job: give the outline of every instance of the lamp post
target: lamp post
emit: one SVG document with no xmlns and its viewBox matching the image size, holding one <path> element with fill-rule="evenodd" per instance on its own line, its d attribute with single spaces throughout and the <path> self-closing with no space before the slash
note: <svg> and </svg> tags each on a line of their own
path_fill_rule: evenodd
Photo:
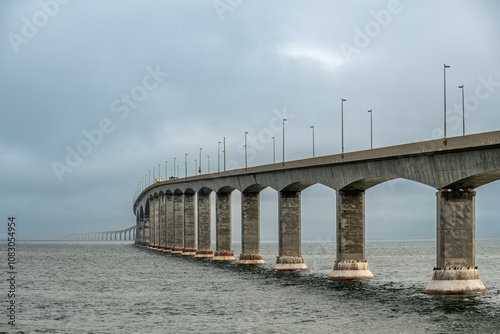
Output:
<svg viewBox="0 0 500 334">
<path fill-rule="evenodd" d="M 285 158 L 285 122 L 288 120 L 284 118 L 283 119 L 283 164 L 284 166 Z"/>
<path fill-rule="evenodd" d="M 225 137 L 223 137 L 223 145 L 224 161 L 224 171 L 226 171 L 226 144 Z"/>
<path fill-rule="evenodd" d="M 245 150 L 245 169 L 249 168 L 248 167 L 247 158 L 247 138 L 248 132 L 245 132 L 245 142 L 244 146 Z"/>
<path fill-rule="evenodd" d="M 211 156 L 207 155 L 208 165 L 208 174 L 210 174 L 210 157 Z"/>
<path fill-rule="evenodd" d="M 310 127 L 312 130 L 312 155 L 314 159 L 315 156 L 315 140 L 314 136 L 315 138 L 314 131 L 314 125 L 310 126 Z"/>
<path fill-rule="evenodd" d="M 219 140 L 218 142 L 218 173 L 220 173 L 220 146 L 221 142 Z"/>
<path fill-rule="evenodd" d="M 273 141 L 273 163 L 276 163 L 275 152 L 275 138 L 274 136 L 272 137 Z"/>
<path fill-rule="evenodd" d="M 373 149 L 373 129 L 372 125 L 373 115 L 372 110 L 368 110 L 368 111 L 370 114 L 370 131 L 371 145 L 371 149 Z"/>
<path fill-rule="evenodd" d="M 176 174 L 175 171 L 176 173 L 175 167 L 176 169 L 176 158 L 174 158 L 173 174 L 174 178 L 175 178 Z"/>
<path fill-rule="evenodd" d="M 155 174 L 155 167 L 153 167 L 153 183 L 157 182 L 156 181 Z"/>
<path fill-rule="evenodd" d="M 166 161 L 165 164 L 165 180 L 168 180 L 168 171 L 167 167 L 168 165 L 168 161 Z"/>
<path fill-rule="evenodd" d="M 201 165 L 202 167 L 202 161 L 201 156 L 202 152 L 202 148 L 200 148 L 199 151 L 199 174 L 201 175 L 202 170 Z"/>
<path fill-rule="evenodd" d="M 159 164 L 158 173 L 158 179 L 162 180 L 161 179 L 161 164 Z"/>
<path fill-rule="evenodd" d="M 448 137 L 447 136 L 446 127 L 446 68 L 450 68 L 450 66 L 444 64 L 444 138 Z"/>
<path fill-rule="evenodd" d="M 151 170 L 149 170 L 149 185 L 151 185 Z"/>
<path fill-rule="evenodd" d="M 188 155 L 186 152 L 185 157 L 185 176 L 187 179 L 187 159 Z"/>
<path fill-rule="evenodd" d="M 177 165 L 177 177 L 179 177 L 180 176 L 179 171 L 179 165 Z"/>
<path fill-rule="evenodd" d="M 197 167 L 198 167 L 197 163 L 197 159 L 195 159 L 195 177 L 197 173 Z"/>
<path fill-rule="evenodd" d="M 341 98 L 341 126 L 342 144 L 342 153 L 344 153 L 344 131 L 343 114 L 343 108 L 344 102 L 348 101 L 347 100 L 343 98 Z"/>
<path fill-rule="evenodd" d="M 457 87 L 460 88 L 461 88 L 462 92 L 462 110 L 463 116 L 462 114 L 463 118 L 463 135 L 465 135 L 465 119 L 464 102 L 464 85 L 461 85 Z"/>
</svg>

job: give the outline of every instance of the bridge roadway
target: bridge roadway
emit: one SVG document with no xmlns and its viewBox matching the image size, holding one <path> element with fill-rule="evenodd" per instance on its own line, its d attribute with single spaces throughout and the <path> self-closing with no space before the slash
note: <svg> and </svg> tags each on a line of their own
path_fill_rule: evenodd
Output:
<svg viewBox="0 0 500 334">
<path fill-rule="evenodd" d="M 437 217 L 437 263 L 431 281 L 424 292 L 431 294 L 463 294 L 487 291 L 479 278 L 475 260 L 475 188 L 500 179 L 500 131 L 394 146 L 227 171 L 159 182 L 149 186 L 140 193 L 133 205 L 137 228 L 136 245 L 160 251 L 197 257 L 211 257 L 213 261 L 236 261 L 231 246 L 231 192 L 236 189 L 241 192 L 242 210 L 242 250 L 237 265 L 258 265 L 264 263 L 260 251 L 260 192 L 268 186 L 279 192 L 279 255 L 273 269 L 280 271 L 308 270 L 301 255 L 301 191 L 314 184 L 321 184 L 336 190 L 336 260 L 328 280 L 356 280 L 373 278 L 365 258 L 365 190 L 392 179 L 403 178 L 424 184 L 436 189 Z M 211 204 L 210 195 L 214 191 L 216 195 L 216 253 L 211 250 L 210 230 Z"/>
</svg>

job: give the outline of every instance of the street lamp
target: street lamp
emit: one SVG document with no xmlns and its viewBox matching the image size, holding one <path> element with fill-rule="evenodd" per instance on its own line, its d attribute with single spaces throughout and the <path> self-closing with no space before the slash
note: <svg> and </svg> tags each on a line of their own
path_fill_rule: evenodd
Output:
<svg viewBox="0 0 500 334">
<path fill-rule="evenodd" d="M 450 68 L 450 66 L 444 64 L 444 138 L 446 138 L 447 137 L 446 132 L 446 68 Z"/>
<path fill-rule="evenodd" d="M 161 179 L 161 164 L 159 164 L 158 174 L 159 172 L 158 179 L 162 180 Z"/>
<path fill-rule="evenodd" d="M 272 137 L 273 141 L 273 163 L 276 163 L 275 152 L 275 138 L 274 136 Z"/>
<path fill-rule="evenodd" d="M 187 179 L 187 158 L 188 154 L 186 152 L 185 157 L 185 176 Z"/>
<path fill-rule="evenodd" d="M 220 173 L 220 146 L 221 142 L 219 140 L 218 142 L 218 173 Z"/>
<path fill-rule="evenodd" d="M 343 98 L 341 100 L 341 124 L 342 142 L 342 153 L 344 153 L 344 131 L 343 114 L 343 108 L 344 102 L 348 101 L 347 100 Z"/>
<path fill-rule="evenodd" d="M 248 132 L 245 132 L 245 145 L 244 143 L 245 151 L 245 169 L 249 168 L 248 167 L 247 158 L 247 138 Z"/>
<path fill-rule="evenodd" d="M 315 140 L 314 136 L 315 138 L 314 131 L 314 125 L 310 126 L 310 127 L 312 130 L 312 144 L 313 146 L 312 145 L 313 159 L 315 156 Z"/>
<path fill-rule="evenodd" d="M 174 179 L 176 175 L 175 176 L 176 169 L 175 171 L 176 163 L 176 158 L 174 158 L 174 163 L 173 170 L 174 174 L 173 172 Z"/>
<path fill-rule="evenodd" d="M 368 110 L 369 114 L 370 112 L 370 117 L 371 121 L 370 124 L 371 144 L 371 149 L 373 149 L 373 129 L 372 125 L 373 115 L 372 110 Z"/>
<path fill-rule="evenodd" d="M 283 164 L 284 166 L 285 158 L 285 122 L 288 120 L 284 118 L 283 119 Z"/>
<path fill-rule="evenodd" d="M 224 161 L 224 171 L 226 171 L 226 144 L 225 137 L 223 137 L 223 145 Z"/>
<path fill-rule="evenodd" d="M 197 173 L 197 170 L 196 170 L 198 166 L 197 163 L 197 159 L 195 159 L 195 177 Z"/>
<path fill-rule="evenodd" d="M 202 170 L 201 165 L 202 167 L 202 161 L 201 156 L 202 152 L 202 148 L 200 148 L 199 151 L 199 174 L 201 175 Z"/>
<path fill-rule="evenodd" d="M 461 85 L 457 87 L 460 88 L 461 88 L 462 92 L 462 103 L 463 119 L 463 135 L 465 135 L 465 119 L 464 102 L 464 85 Z"/>
<path fill-rule="evenodd" d="M 151 170 L 149 170 L 149 185 L 151 185 Z"/>
<path fill-rule="evenodd" d="M 210 174 L 210 157 L 211 156 L 207 155 L 208 165 L 208 174 Z"/>
<path fill-rule="evenodd" d="M 165 180 L 168 180 L 168 168 L 167 170 L 168 165 L 168 161 L 166 161 L 165 164 Z"/>
</svg>

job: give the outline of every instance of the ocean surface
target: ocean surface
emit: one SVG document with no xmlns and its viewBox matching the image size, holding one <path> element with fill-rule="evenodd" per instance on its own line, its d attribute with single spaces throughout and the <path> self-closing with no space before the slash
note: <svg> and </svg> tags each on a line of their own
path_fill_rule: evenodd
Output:
<svg viewBox="0 0 500 334">
<path fill-rule="evenodd" d="M 325 241 L 303 242 L 302 253 L 310 272 L 270 272 L 278 251 L 277 243 L 262 243 L 261 249 L 266 265 L 262 267 L 240 267 L 232 263 L 219 263 L 151 251 L 135 247 L 131 242 L 18 242 L 16 256 L 18 270 L 16 302 L 18 306 L 15 331 L 7 325 L 6 296 L 8 288 L 6 280 L 7 251 L 5 242 L 0 243 L 0 253 L 4 263 L 0 293 L 3 297 L 0 331 L 34 333 L 347 333 L 500 333 L 500 239 L 478 239 L 476 245 L 476 261 L 481 279 L 490 293 L 471 296 L 429 296 L 421 293 L 430 280 L 435 262 L 435 240 L 366 241 L 367 261 L 376 279 L 362 282 L 330 282 L 326 278 L 332 269 L 335 258 L 335 243 Z M 240 245 L 235 243 L 234 252 L 239 255 Z"/>
</svg>

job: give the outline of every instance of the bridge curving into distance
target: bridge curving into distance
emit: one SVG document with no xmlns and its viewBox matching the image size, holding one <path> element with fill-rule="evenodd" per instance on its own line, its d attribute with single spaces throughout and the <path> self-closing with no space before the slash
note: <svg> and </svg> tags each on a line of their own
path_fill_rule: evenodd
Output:
<svg viewBox="0 0 500 334">
<path fill-rule="evenodd" d="M 70 240 L 91 241 L 118 241 L 127 240 L 131 241 L 136 240 L 136 226 L 133 226 L 126 229 L 118 231 L 89 232 L 87 233 L 74 233 L 67 236 L 66 239 Z"/>
<path fill-rule="evenodd" d="M 236 261 L 231 245 L 231 192 L 237 189 L 241 192 L 242 223 L 242 250 L 237 265 L 258 265 L 264 263 L 260 251 L 260 192 L 268 186 L 278 191 L 279 253 L 272 270 L 283 271 L 307 270 L 301 251 L 301 191 L 314 184 L 321 184 L 336 190 L 336 260 L 328 280 L 360 280 L 373 278 L 365 257 L 365 192 L 371 187 L 396 178 L 404 178 L 436 188 L 437 220 L 437 262 L 431 281 L 423 292 L 431 294 L 465 294 L 487 291 L 480 280 L 475 262 L 475 188 L 500 179 L 500 131 L 486 133 L 470 135 L 320 157 L 182 178 L 155 183 L 144 189 L 135 200 L 133 207 L 137 225 L 136 245 L 154 250 L 220 261 Z M 216 253 L 211 250 L 211 192 L 216 193 Z"/>
</svg>

